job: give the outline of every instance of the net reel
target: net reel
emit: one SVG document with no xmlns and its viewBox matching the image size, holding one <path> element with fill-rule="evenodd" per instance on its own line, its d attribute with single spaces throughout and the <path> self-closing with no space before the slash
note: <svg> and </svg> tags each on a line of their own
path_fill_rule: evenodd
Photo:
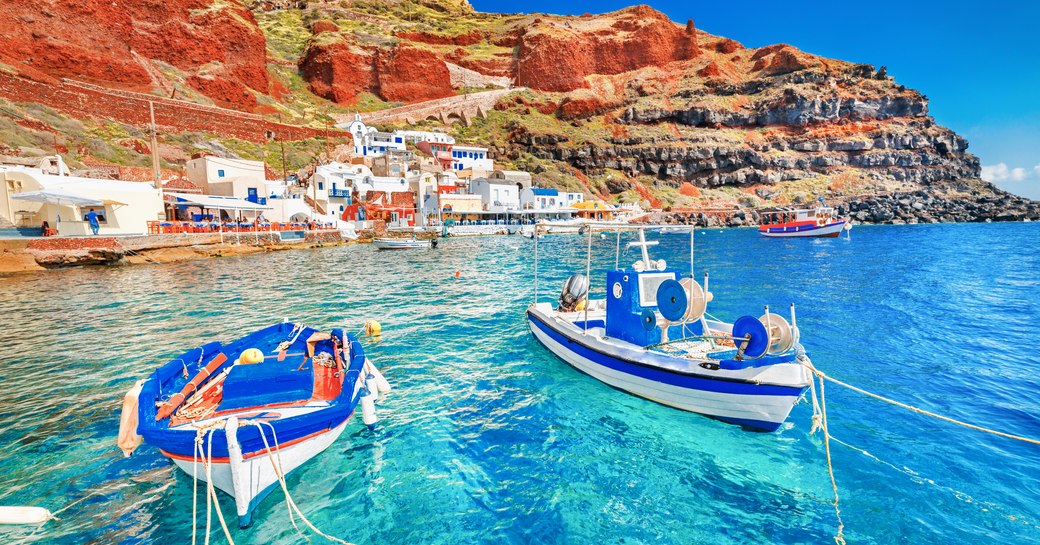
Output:
<svg viewBox="0 0 1040 545">
<path fill-rule="evenodd" d="M 769 343 L 767 351 L 770 354 L 780 354 L 788 351 L 795 345 L 795 330 L 782 316 L 768 311 L 768 307 L 766 307 L 766 312 L 758 319 L 765 327 L 768 333 L 769 339 Z"/>
<path fill-rule="evenodd" d="M 711 294 L 705 292 L 698 283 L 691 278 L 683 278 L 677 281 L 672 279 L 662 282 L 657 291 L 656 298 L 658 308 L 662 316 L 662 343 L 667 342 L 668 338 L 667 327 L 673 324 L 683 324 L 700 320 L 706 311 L 707 302 L 711 300 Z"/>
</svg>

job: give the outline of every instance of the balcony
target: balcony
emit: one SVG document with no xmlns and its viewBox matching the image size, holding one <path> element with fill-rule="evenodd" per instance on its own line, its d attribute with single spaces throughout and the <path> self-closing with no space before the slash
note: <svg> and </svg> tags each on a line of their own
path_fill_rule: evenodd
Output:
<svg viewBox="0 0 1040 545">
<path fill-rule="evenodd" d="M 344 189 L 338 189 L 334 188 L 329 190 L 328 193 L 329 197 L 333 197 L 348 198 L 351 196 L 351 191 Z"/>
</svg>

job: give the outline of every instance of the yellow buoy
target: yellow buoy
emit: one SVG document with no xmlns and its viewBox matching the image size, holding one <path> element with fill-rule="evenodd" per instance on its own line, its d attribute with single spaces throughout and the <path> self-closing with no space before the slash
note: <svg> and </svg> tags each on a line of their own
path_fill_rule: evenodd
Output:
<svg viewBox="0 0 1040 545">
<path fill-rule="evenodd" d="M 243 364 L 255 364 L 260 363 L 265 359 L 262 351 L 256 348 L 250 348 L 241 353 L 239 360 Z"/>
<path fill-rule="evenodd" d="M 370 336 L 377 336 L 381 334 L 381 325 L 378 321 L 374 320 L 367 320 L 364 325 L 365 333 Z"/>
</svg>

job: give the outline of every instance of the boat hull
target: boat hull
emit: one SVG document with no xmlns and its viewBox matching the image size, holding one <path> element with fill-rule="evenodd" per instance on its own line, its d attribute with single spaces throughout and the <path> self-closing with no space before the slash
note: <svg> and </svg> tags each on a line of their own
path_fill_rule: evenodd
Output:
<svg viewBox="0 0 1040 545">
<path fill-rule="evenodd" d="M 604 348 L 595 336 L 585 336 L 562 327 L 537 311 L 528 309 L 529 326 L 535 337 L 552 352 L 576 369 L 606 384 L 634 395 L 672 407 L 761 431 L 775 431 L 787 418 L 791 410 L 806 390 L 809 381 L 800 367 L 787 384 L 774 384 L 732 379 L 713 378 L 703 375 L 668 370 L 639 361 L 639 352 L 634 350 L 622 354 Z"/>
<path fill-rule="evenodd" d="M 840 233 L 844 230 L 847 222 L 843 220 L 821 226 L 815 225 L 801 225 L 786 227 L 774 227 L 764 226 L 759 230 L 760 234 L 767 237 L 778 238 L 812 237 L 833 238 L 838 237 Z"/>
<path fill-rule="evenodd" d="M 212 482 L 215 487 L 233 497 L 235 501 L 239 527 L 246 528 L 252 524 L 252 514 L 258 504 L 279 486 L 278 475 L 275 471 L 275 464 L 283 476 L 288 474 L 331 446 L 345 430 L 348 419 L 336 427 L 288 446 L 281 446 L 276 449 L 270 430 L 264 426 L 275 463 L 265 450 L 237 455 L 242 459 L 232 463 L 230 456 L 237 456 L 233 452 L 226 458 L 214 458 L 211 467 Z M 208 482 L 205 468 L 201 458 L 196 463 L 193 458 L 164 452 L 162 453 L 170 458 L 176 466 L 190 476 L 195 475 L 201 482 Z"/>
<path fill-rule="evenodd" d="M 432 244 L 429 240 L 418 241 L 412 240 L 376 239 L 373 243 L 376 248 L 380 250 L 396 250 L 417 249 L 432 248 Z"/>
</svg>

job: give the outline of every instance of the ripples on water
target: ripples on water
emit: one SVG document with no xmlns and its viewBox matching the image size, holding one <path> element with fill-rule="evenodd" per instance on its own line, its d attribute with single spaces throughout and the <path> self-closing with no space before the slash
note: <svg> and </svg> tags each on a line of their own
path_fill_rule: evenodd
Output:
<svg viewBox="0 0 1040 545">
<path fill-rule="evenodd" d="M 810 407 L 799 404 L 786 428 L 775 434 L 755 433 L 624 395 L 568 368 L 529 337 L 522 313 L 532 294 L 529 240 L 514 237 L 451 239 L 435 251 L 380 254 L 367 245 L 298 251 L 158 266 L 70 270 L 0 279 L 0 504 L 45 506 L 55 510 L 94 493 L 31 536 L 31 541 L 69 543 L 182 543 L 190 539 L 191 481 L 146 444 L 127 460 L 114 447 L 121 396 L 133 382 L 178 353 L 211 339 L 227 339 L 287 317 L 318 326 L 359 328 L 367 317 L 382 321 L 385 335 L 366 347 L 396 389 L 380 407 L 382 425 L 374 433 L 355 422 L 335 445 L 288 478 L 294 497 L 319 528 L 360 544 L 513 543 L 829 543 L 836 525 L 820 436 L 808 436 Z M 804 341 L 817 366 L 841 379 L 948 415 L 1025 435 L 1040 436 L 1040 332 L 1040 234 L 1031 223 L 856 228 L 852 240 L 762 240 L 751 230 L 697 232 L 698 275 L 710 271 L 716 316 L 760 315 L 763 303 L 787 316 L 787 303 L 796 302 Z M 829 386 L 827 393 L 833 434 L 890 464 L 832 445 L 849 543 L 1040 542 L 1040 448 L 934 422 Z M 542 241 L 542 294 L 554 297 L 570 271 L 583 271 L 584 238 L 552 235 Z M 232 532 L 236 543 L 295 543 L 280 491 L 262 504 L 253 529 Z M 685 269 L 688 258 L 685 235 L 671 234 L 655 254 Z M 614 246 L 597 239 L 595 269 L 614 265 Z M 33 529 L 4 527 L 0 542 L 19 542 Z M 222 497 L 225 514 L 233 513 L 232 501 Z"/>
</svg>

